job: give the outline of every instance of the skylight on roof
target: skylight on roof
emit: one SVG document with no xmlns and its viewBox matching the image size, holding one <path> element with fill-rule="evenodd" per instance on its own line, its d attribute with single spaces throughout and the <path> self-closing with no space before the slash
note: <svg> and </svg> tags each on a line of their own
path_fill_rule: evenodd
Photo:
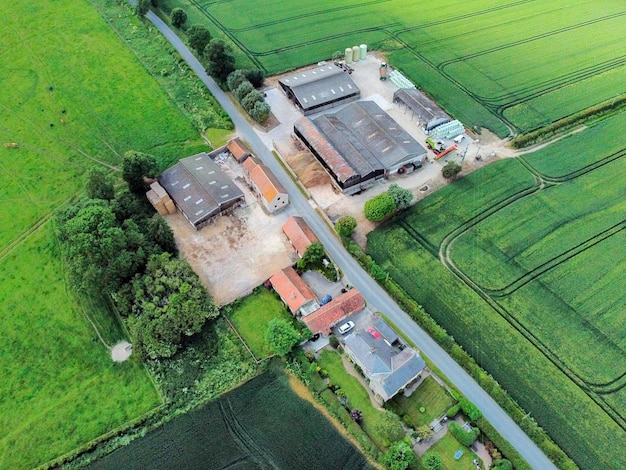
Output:
<svg viewBox="0 0 626 470">
<path fill-rule="evenodd" d="M 228 187 L 228 185 L 225 185 L 220 188 L 221 189 L 227 189 Z"/>
<path fill-rule="evenodd" d="M 209 182 L 209 186 L 210 185 L 216 184 L 216 182 L 217 181 L 213 180 Z"/>
<path fill-rule="evenodd" d="M 207 173 L 210 175 L 211 175 L 215 173 L 215 172 L 216 171 L 212 170 Z"/>
<path fill-rule="evenodd" d="M 221 196 L 222 199 L 229 197 L 229 194 L 227 193 Z"/>
<path fill-rule="evenodd" d="M 196 167 L 197 172 L 198 171 L 203 169 L 203 166 L 199 166 L 201 167 Z"/>
<path fill-rule="evenodd" d="M 186 189 L 190 187 L 190 183 L 186 183 L 183 187 L 183 189 Z"/>
<path fill-rule="evenodd" d="M 196 202 L 195 204 L 197 205 L 203 202 L 203 199 L 202 198 L 197 201 Z"/>
<path fill-rule="evenodd" d="M 190 196 L 185 197 L 184 200 L 185 202 L 189 200 L 189 198 L 190 200 L 192 196 L 188 195 Z"/>
</svg>

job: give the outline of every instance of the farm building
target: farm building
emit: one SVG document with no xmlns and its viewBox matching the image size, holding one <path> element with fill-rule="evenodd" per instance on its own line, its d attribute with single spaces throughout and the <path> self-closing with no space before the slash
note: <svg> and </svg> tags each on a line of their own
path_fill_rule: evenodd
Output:
<svg viewBox="0 0 626 470">
<path fill-rule="evenodd" d="M 161 185 L 156 181 L 150 184 L 151 189 L 147 191 L 146 195 L 148 200 L 160 215 L 172 214 L 176 212 L 176 207 L 173 201 Z"/>
<path fill-rule="evenodd" d="M 274 213 L 285 207 L 289 204 L 288 193 L 268 168 L 259 162 L 254 157 L 250 156 L 243 162 L 244 176 L 247 182 L 254 191 L 256 196 L 262 203 L 265 209 L 270 213 Z"/>
<path fill-rule="evenodd" d="M 359 99 L 360 95 L 360 90 L 348 74 L 342 69 L 333 64 L 326 64 L 280 79 L 279 84 L 287 96 L 307 115 L 315 113 Z"/>
<path fill-rule="evenodd" d="M 343 338 L 344 348 L 349 357 L 360 367 L 368 380 L 370 387 L 381 401 L 387 401 L 420 377 L 426 365 L 417 351 L 401 343 L 400 339 L 393 329 L 381 318 L 377 318 L 371 327 L 365 330 L 357 330 Z"/>
<path fill-rule="evenodd" d="M 294 124 L 294 133 L 312 153 L 327 171 L 338 188 L 346 194 L 354 194 L 370 186 L 377 180 L 404 167 L 420 167 L 425 159 L 427 152 L 418 142 L 373 101 L 360 101 L 351 104 L 334 113 L 325 114 L 312 119 L 303 117 Z"/>
<path fill-rule="evenodd" d="M 356 289 L 352 289 L 321 307 L 317 310 L 307 315 L 302 317 L 302 320 L 313 334 L 322 333 L 320 334 L 329 335 L 332 327 L 350 315 L 359 311 L 365 307 L 365 302 L 360 292 Z"/>
<path fill-rule="evenodd" d="M 160 183 L 173 200 L 176 205 L 191 224 L 197 230 L 211 222 L 215 217 L 227 213 L 240 206 L 244 200 L 244 194 L 205 152 L 183 159 L 163 173 L 158 179 Z"/>
<path fill-rule="evenodd" d="M 415 88 L 403 88 L 396 91 L 393 96 L 393 103 L 404 105 L 406 108 L 411 110 L 420 121 L 429 121 L 436 118 L 446 118 L 450 121 L 450 118 L 437 104 L 421 92 Z"/>
<path fill-rule="evenodd" d="M 226 144 L 226 149 L 233 157 L 238 163 L 243 163 L 245 159 L 251 155 L 250 150 L 238 139 L 232 139 Z"/>
<path fill-rule="evenodd" d="M 282 226 L 283 231 L 298 254 L 301 258 L 303 256 L 309 246 L 313 243 L 319 241 L 317 237 L 306 223 L 302 217 L 296 216 L 291 216 Z"/>
<path fill-rule="evenodd" d="M 319 304 L 315 295 L 301 277 L 296 272 L 293 268 L 288 267 L 274 274 L 269 280 L 273 288 L 294 315 L 307 315 L 319 309 Z"/>
</svg>

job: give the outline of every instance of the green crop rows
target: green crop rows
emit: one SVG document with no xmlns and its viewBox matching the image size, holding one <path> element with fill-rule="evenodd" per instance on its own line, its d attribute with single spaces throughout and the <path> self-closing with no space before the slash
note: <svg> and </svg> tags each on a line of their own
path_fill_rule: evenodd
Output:
<svg viewBox="0 0 626 470">
<path fill-rule="evenodd" d="M 163 0 L 164 8 L 182 6 L 190 11 L 192 22 L 204 22 L 218 35 L 226 36 L 256 66 L 271 74 L 296 68 L 330 58 L 335 51 L 363 43 L 388 53 L 391 64 L 399 68 L 420 87 L 432 94 L 442 105 L 467 125 L 488 127 L 502 136 L 510 132 L 522 132 L 537 128 L 623 94 L 623 84 L 626 79 L 626 56 L 622 47 L 626 40 L 626 14 L 623 3 L 615 0 L 598 0 L 591 9 L 587 0 L 523 0 L 503 2 L 499 0 L 471 0 L 464 2 L 416 2 L 409 0 L 366 1 L 362 2 L 327 0 L 312 2 L 304 0 L 264 2 L 260 8 L 250 9 L 247 0 L 218 1 L 210 0 Z"/>
<path fill-rule="evenodd" d="M 358 450 L 341 436 L 318 410 L 293 392 L 284 373 L 269 371 L 221 397 L 207 406 L 191 411 L 93 464 L 91 469 L 136 468 L 239 468 L 255 469 L 268 468 L 338 468 L 353 470 L 370 468 Z M 280 422 L 277 426 L 277 416 Z"/>
<path fill-rule="evenodd" d="M 626 171 L 622 134 L 626 126 L 626 115 L 619 115 L 529 155 L 492 164 L 425 198 L 406 213 L 369 235 L 368 252 L 514 397 L 582 468 L 615 468 L 626 442 L 626 325 L 623 318 L 626 293 L 623 274 L 626 270 L 626 232 L 624 186 Z"/>
</svg>

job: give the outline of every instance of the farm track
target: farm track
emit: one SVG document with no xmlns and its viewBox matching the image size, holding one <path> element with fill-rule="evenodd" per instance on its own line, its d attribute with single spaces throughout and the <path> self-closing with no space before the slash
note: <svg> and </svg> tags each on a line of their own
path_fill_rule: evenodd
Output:
<svg viewBox="0 0 626 470">
<path fill-rule="evenodd" d="M 219 401 L 220 409 L 223 421 L 234 442 L 262 468 L 268 468 L 279 469 L 270 453 L 255 443 L 253 439 L 247 431 L 238 420 L 233 410 L 229 399 L 225 397 Z"/>
<path fill-rule="evenodd" d="M 19 246 L 31 235 L 52 218 L 53 212 L 51 212 L 41 217 L 34 225 L 14 239 L 6 246 L 0 251 L 0 262 L 4 260 L 11 252 Z"/>
</svg>

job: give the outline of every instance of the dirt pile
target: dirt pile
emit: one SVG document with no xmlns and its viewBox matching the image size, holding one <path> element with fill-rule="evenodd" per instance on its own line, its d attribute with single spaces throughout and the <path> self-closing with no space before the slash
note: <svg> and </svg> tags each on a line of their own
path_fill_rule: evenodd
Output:
<svg viewBox="0 0 626 470">
<path fill-rule="evenodd" d="M 286 158 L 288 164 L 296 174 L 301 182 L 308 188 L 320 185 L 331 184 L 329 177 L 323 168 L 310 152 L 306 151 L 302 151 Z"/>
</svg>

